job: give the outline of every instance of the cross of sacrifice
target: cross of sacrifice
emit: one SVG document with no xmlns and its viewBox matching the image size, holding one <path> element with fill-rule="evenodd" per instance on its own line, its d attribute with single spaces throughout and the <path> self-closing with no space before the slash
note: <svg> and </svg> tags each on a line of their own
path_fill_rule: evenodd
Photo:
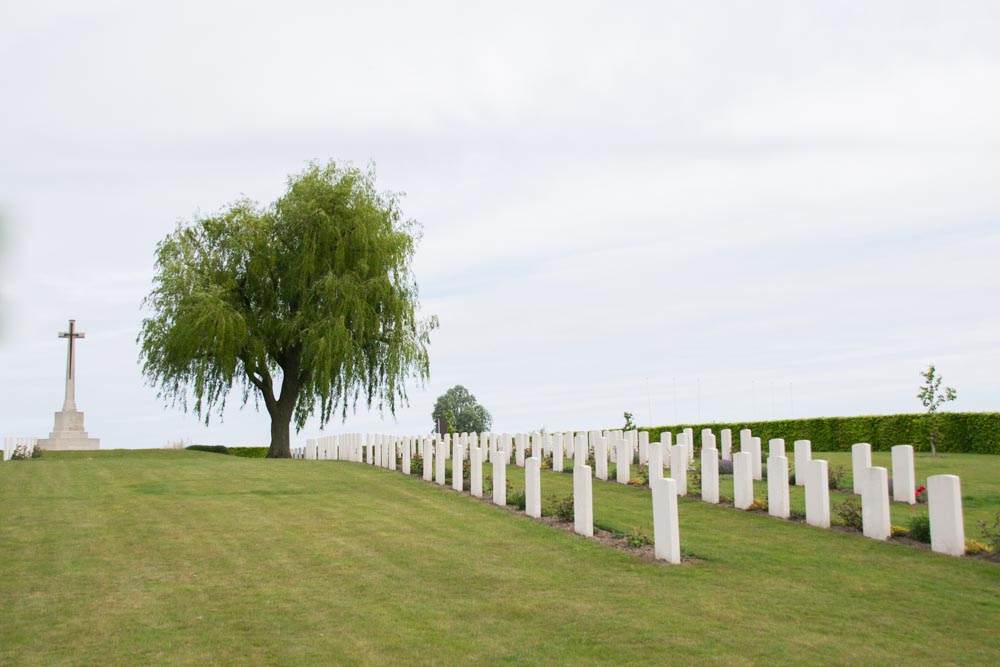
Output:
<svg viewBox="0 0 1000 667">
<path fill-rule="evenodd" d="M 68 339 L 67 375 L 66 378 L 66 390 L 63 411 L 75 411 L 75 357 L 74 352 L 76 339 L 81 339 L 85 337 L 84 332 L 75 332 L 75 320 L 69 319 L 69 332 L 59 332 L 58 337 Z"/>
</svg>

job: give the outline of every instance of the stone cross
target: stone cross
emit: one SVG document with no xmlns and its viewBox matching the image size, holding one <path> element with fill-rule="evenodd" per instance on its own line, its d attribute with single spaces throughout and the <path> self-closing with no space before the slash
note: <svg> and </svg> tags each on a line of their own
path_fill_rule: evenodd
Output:
<svg viewBox="0 0 1000 667">
<path fill-rule="evenodd" d="M 58 337 L 68 339 L 68 347 L 67 368 L 65 396 L 63 411 L 76 411 L 75 396 L 75 340 L 85 338 L 84 332 L 75 332 L 75 320 L 69 319 L 69 332 L 59 332 Z"/>
</svg>

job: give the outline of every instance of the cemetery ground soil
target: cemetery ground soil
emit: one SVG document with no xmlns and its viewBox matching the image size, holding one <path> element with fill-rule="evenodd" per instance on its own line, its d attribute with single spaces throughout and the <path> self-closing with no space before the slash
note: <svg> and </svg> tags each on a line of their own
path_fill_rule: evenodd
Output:
<svg viewBox="0 0 1000 667">
<path fill-rule="evenodd" d="M 361 664 L 494 664 L 718 663 L 995 664 L 1000 660 L 1000 563 L 958 558 L 684 499 L 679 505 L 683 549 L 698 559 L 676 567 L 653 563 L 398 472 L 353 463 L 247 459 L 205 453 L 165 451 L 49 453 L 39 460 L 0 464 L 0 664 Z M 636 527 L 653 532 L 649 490 L 594 481 L 594 524 L 623 533 Z M 542 476 L 542 497 L 570 494 L 572 475 L 547 472 Z M 998 479 L 1000 457 L 982 457 L 983 477 Z M 520 468 L 508 470 L 515 487 L 524 484 Z M 963 494 L 978 495 L 974 484 L 963 477 Z"/>
</svg>

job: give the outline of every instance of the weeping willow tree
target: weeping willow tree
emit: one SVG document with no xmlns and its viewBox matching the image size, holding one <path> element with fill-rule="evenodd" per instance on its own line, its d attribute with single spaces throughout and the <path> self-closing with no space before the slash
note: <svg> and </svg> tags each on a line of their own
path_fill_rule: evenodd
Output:
<svg viewBox="0 0 1000 667">
<path fill-rule="evenodd" d="M 231 390 L 238 388 L 242 402 L 263 403 L 271 418 L 270 457 L 290 457 L 290 425 L 300 430 L 317 409 L 323 425 L 339 413 L 343 418 L 361 402 L 394 413 L 398 404 L 407 402 L 406 381 L 413 379 L 422 384 L 429 376 L 427 346 L 437 318 L 417 319 L 418 291 L 410 266 L 418 236 L 416 223 L 402 218 L 396 194 L 377 192 L 373 171 L 314 163 L 301 174 L 288 178 L 287 192 L 267 208 L 242 199 L 216 214 L 181 224 L 157 246 L 153 289 L 143 303 L 152 315 L 143 321 L 138 341 L 144 377 L 168 403 L 191 409 L 208 423 L 213 410 L 221 415 Z"/>
</svg>

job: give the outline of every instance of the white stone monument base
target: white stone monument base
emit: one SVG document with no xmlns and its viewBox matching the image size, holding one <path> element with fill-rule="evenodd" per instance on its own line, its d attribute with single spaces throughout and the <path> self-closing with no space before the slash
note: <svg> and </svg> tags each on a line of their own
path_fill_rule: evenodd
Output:
<svg viewBox="0 0 1000 667">
<path fill-rule="evenodd" d="M 42 449 L 48 451 L 97 450 L 101 447 L 97 438 L 89 438 L 87 432 L 83 430 L 84 418 L 84 412 L 73 410 L 59 411 L 55 413 L 55 430 L 49 434 L 49 439 L 38 439 L 37 446 Z"/>
</svg>

